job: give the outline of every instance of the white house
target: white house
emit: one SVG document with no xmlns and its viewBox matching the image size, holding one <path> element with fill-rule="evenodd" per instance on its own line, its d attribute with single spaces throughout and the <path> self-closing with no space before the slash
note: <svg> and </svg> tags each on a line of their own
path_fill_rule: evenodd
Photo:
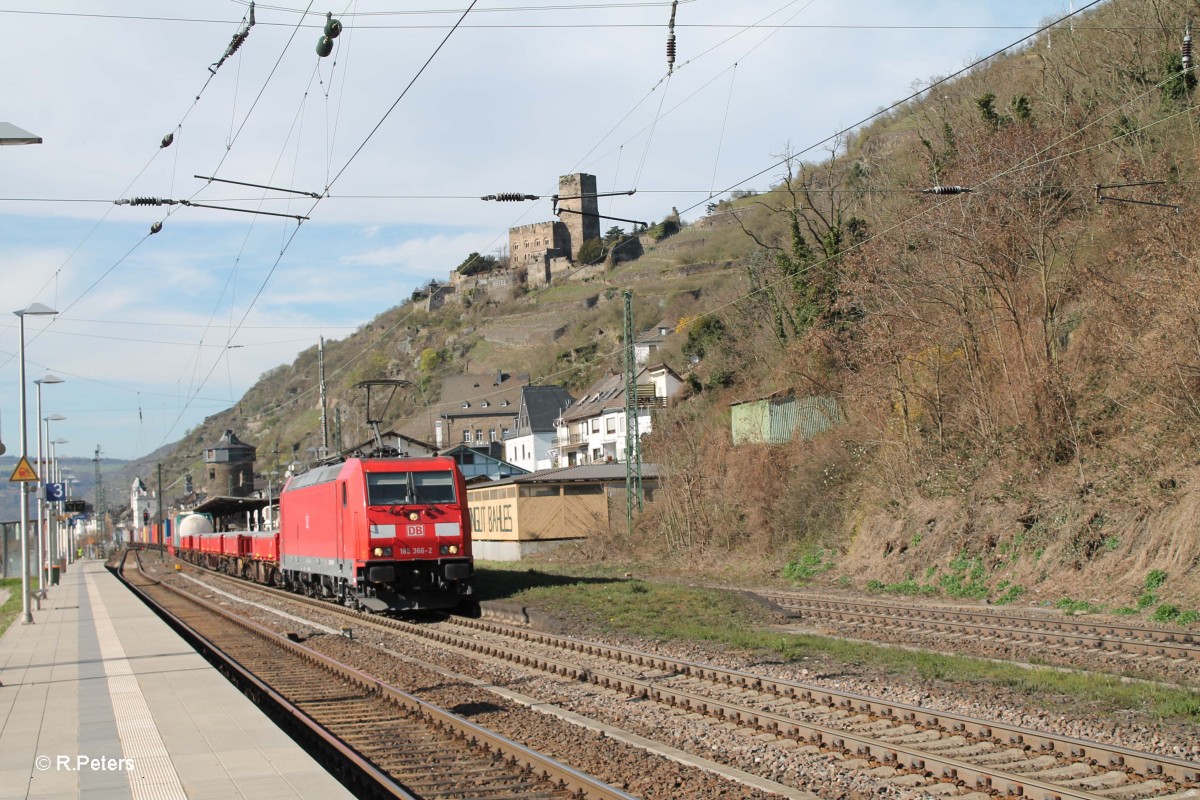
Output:
<svg viewBox="0 0 1200 800">
<path fill-rule="evenodd" d="M 619 462 L 625 461 L 626 427 L 624 376 L 612 374 L 591 385 L 580 400 L 563 414 L 556 423 L 557 435 L 558 467 L 594 463 Z M 682 379 L 664 363 L 641 368 L 636 377 L 637 395 L 638 436 L 643 436 L 652 430 L 652 409 L 663 407 L 682 393 L 684 386 Z"/>
<path fill-rule="evenodd" d="M 641 366 L 657 358 L 661 358 L 659 352 L 675 329 L 673 324 L 664 319 L 646 331 L 636 339 L 634 344 L 635 358 L 635 364 Z"/>
<path fill-rule="evenodd" d="M 505 461 L 532 472 L 553 467 L 557 443 L 556 422 L 573 403 L 571 395 L 561 386 L 527 386 L 522 387 L 519 411 L 515 429 L 504 438 Z"/>
</svg>

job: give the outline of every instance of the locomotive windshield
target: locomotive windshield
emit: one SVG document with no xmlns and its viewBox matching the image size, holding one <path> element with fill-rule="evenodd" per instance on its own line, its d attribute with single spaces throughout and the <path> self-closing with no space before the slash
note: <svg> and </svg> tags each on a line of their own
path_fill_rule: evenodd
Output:
<svg viewBox="0 0 1200 800">
<path fill-rule="evenodd" d="M 367 472 L 368 506 L 382 506 L 400 504 L 455 504 L 456 498 L 454 475 L 451 471 L 433 471 L 431 472 Z"/>
</svg>

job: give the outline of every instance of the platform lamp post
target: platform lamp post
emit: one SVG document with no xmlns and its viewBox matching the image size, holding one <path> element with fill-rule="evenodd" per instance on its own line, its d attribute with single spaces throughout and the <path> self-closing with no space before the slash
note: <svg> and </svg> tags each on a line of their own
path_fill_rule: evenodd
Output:
<svg viewBox="0 0 1200 800">
<path fill-rule="evenodd" d="M 57 563 L 58 555 L 61 551 L 59 541 L 59 531 L 62 514 L 56 515 L 49 513 L 51 521 L 49 528 L 51 545 L 50 550 L 51 558 L 54 559 L 51 564 Z M 54 483 L 63 483 L 61 466 L 57 456 L 57 446 L 70 441 L 60 437 L 50 441 L 52 478 Z M 63 508 L 65 510 L 66 491 L 62 492 Z M 60 563 L 60 577 L 62 566 Z"/>
<path fill-rule="evenodd" d="M 26 316 L 52 316 L 59 313 L 40 303 L 34 303 L 27 307 L 13 312 L 19 319 L 19 342 L 20 420 L 21 460 L 27 462 L 28 452 L 27 431 L 27 398 L 25 364 L 25 343 L 24 328 Z M 33 620 L 30 608 L 29 569 L 29 538 L 28 481 L 21 481 L 20 519 L 20 541 L 22 564 L 22 624 L 32 624 Z"/>
<path fill-rule="evenodd" d="M 43 443 L 48 440 L 49 418 L 42 417 L 42 384 L 50 385 L 64 382 L 62 378 L 48 373 L 41 378 L 34 381 L 36 387 L 36 409 L 38 422 L 37 462 L 39 475 L 37 540 L 38 574 L 38 590 L 44 589 L 49 583 L 48 554 L 49 549 L 46 532 L 46 510 L 48 506 L 45 500 L 45 485 L 48 481 L 48 475 L 45 466 L 45 461 L 48 456 L 48 448 Z M 59 415 L 53 415 L 62 419 Z"/>
<path fill-rule="evenodd" d="M 72 529 L 72 525 L 69 519 L 67 526 L 59 531 L 59 548 L 60 558 L 64 558 L 63 568 L 65 569 L 65 557 L 69 552 L 69 545 L 68 541 Z M 69 468 L 63 468 L 63 481 L 65 485 L 67 499 L 70 500 L 73 495 L 73 487 L 79 484 L 78 480 Z"/>
<path fill-rule="evenodd" d="M 58 546 L 57 525 L 57 520 L 51 500 L 47 496 L 46 501 L 47 571 L 49 576 L 53 576 L 53 567 L 59 563 L 59 555 L 61 551 Z M 50 422 L 65 420 L 64 416 L 57 414 L 53 414 L 45 418 L 45 431 L 48 447 L 48 459 L 49 477 L 44 483 L 59 483 L 59 469 L 55 445 L 69 443 L 64 438 L 51 439 Z M 65 493 L 56 498 L 61 501 L 65 499 Z M 62 570 L 60 564 L 60 581 Z"/>
</svg>

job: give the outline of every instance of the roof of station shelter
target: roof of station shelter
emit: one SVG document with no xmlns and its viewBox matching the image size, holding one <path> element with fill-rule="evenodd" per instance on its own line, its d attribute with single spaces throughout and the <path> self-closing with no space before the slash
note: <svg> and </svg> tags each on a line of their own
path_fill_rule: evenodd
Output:
<svg viewBox="0 0 1200 800">
<path fill-rule="evenodd" d="M 206 500 L 190 510 L 197 513 L 209 513 L 216 517 L 222 517 L 249 511 L 257 511 L 267 506 L 269 501 L 265 498 L 218 496 L 206 499 Z"/>
</svg>

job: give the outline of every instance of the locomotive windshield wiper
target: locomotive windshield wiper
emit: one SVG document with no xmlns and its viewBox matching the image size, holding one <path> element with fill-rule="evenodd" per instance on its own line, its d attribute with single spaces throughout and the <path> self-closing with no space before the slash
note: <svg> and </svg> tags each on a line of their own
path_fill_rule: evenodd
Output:
<svg viewBox="0 0 1200 800">
<path fill-rule="evenodd" d="M 416 503 L 417 501 L 416 490 L 412 471 L 406 474 L 407 498 L 407 502 L 412 503 Z"/>
</svg>

